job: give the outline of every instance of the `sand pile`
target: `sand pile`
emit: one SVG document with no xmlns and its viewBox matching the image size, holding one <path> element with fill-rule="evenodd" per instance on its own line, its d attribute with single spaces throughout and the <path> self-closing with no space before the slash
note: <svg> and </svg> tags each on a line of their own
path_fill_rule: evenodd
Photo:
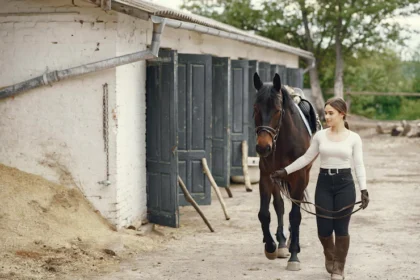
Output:
<svg viewBox="0 0 420 280">
<path fill-rule="evenodd" d="M 156 247 L 164 237 L 153 234 L 143 235 L 134 230 L 124 230 L 117 233 L 92 207 L 77 188 L 72 189 L 52 183 L 42 178 L 0 164 L 0 278 L 21 279 L 43 279 L 60 275 L 85 274 L 112 271 L 118 269 L 119 262 L 123 259 Z"/>
</svg>

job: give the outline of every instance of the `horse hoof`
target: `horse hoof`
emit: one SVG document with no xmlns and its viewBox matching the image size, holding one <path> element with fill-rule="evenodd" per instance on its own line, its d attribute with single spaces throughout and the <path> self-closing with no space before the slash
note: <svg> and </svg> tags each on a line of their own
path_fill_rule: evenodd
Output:
<svg viewBox="0 0 420 280">
<path fill-rule="evenodd" d="M 264 250 L 265 254 L 265 255 L 267 258 L 267 259 L 271 260 L 275 260 L 277 257 L 277 250 L 275 250 L 275 251 L 271 253 L 266 251 L 267 250 Z"/>
<path fill-rule="evenodd" d="M 290 254 L 288 250 L 288 248 L 284 247 L 282 248 L 278 248 L 278 252 L 277 257 L 280 258 L 286 258 L 290 256 Z"/>
<path fill-rule="evenodd" d="M 287 270 L 292 271 L 299 271 L 301 269 L 300 266 L 300 262 L 290 261 L 289 261 L 287 265 Z"/>
<path fill-rule="evenodd" d="M 251 188 L 246 188 L 247 193 L 248 192 L 252 192 L 254 190 Z"/>
<path fill-rule="evenodd" d="M 345 277 L 337 274 L 332 274 L 331 276 L 331 280 L 343 280 L 344 278 Z"/>
</svg>

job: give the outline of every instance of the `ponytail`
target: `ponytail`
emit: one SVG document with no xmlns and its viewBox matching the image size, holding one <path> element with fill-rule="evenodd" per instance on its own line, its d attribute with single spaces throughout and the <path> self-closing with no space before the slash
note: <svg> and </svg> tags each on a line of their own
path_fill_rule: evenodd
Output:
<svg viewBox="0 0 420 280">
<path fill-rule="evenodd" d="M 346 120 L 347 115 L 344 115 L 343 119 L 344 121 L 344 125 L 346 129 L 349 129 L 349 126 L 347 121 Z"/>
</svg>

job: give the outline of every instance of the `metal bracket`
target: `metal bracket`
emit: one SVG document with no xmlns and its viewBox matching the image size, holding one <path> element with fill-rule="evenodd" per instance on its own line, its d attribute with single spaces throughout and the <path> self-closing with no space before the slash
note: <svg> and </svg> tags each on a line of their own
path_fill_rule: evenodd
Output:
<svg viewBox="0 0 420 280">
<path fill-rule="evenodd" d="M 103 181 L 99 181 L 98 184 L 103 184 L 101 185 L 107 186 L 111 185 L 111 182 L 109 180 L 105 180 Z"/>
</svg>

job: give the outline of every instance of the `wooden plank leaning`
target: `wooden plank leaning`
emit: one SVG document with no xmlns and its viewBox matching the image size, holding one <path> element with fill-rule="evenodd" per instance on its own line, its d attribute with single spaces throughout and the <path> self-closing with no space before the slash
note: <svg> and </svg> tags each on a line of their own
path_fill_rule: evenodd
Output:
<svg viewBox="0 0 420 280">
<path fill-rule="evenodd" d="M 253 191 L 249 175 L 248 166 L 248 146 L 247 141 L 243 141 L 242 144 L 242 163 L 243 171 L 245 186 L 247 192 L 251 192 Z"/>
<path fill-rule="evenodd" d="M 214 230 L 205 216 L 198 205 L 190 194 L 184 183 L 180 177 L 179 175 L 178 177 L 178 181 L 179 185 L 185 196 L 185 198 L 195 209 L 200 215 L 212 233 Z"/>
<path fill-rule="evenodd" d="M 226 220 L 229 220 L 230 218 L 227 212 L 226 206 L 222 196 L 220 192 L 219 188 L 216 183 L 208 167 L 207 161 L 206 158 L 202 158 L 202 163 L 204 171 L 208 178 L 212 186 L 215 191 L 218 198 L 222 207 Z"/>
</svg>

